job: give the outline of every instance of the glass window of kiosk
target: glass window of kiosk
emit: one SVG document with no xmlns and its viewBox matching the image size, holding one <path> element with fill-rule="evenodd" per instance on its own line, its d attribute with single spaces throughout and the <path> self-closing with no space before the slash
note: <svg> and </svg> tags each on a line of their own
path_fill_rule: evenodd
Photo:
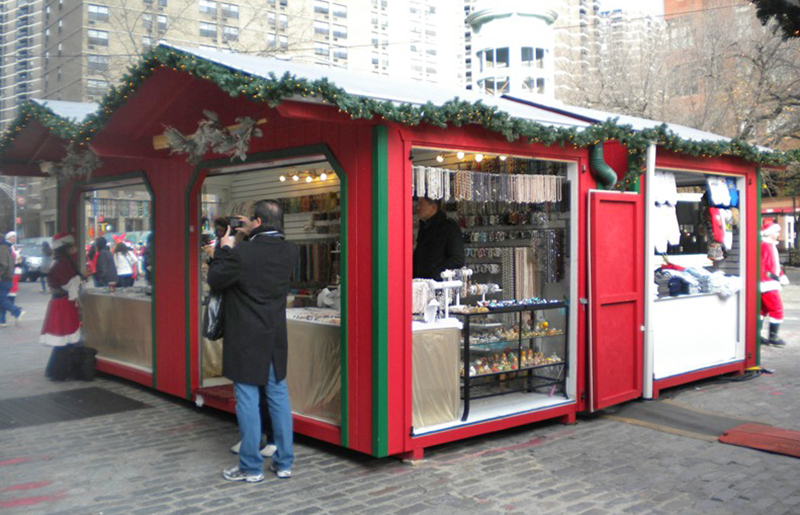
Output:
<svg viewBox="0 0 800 515">
<path fill-rule="evenodd" d="M 246 170 L 213 170 L 204 181 L 201 192 L 199 220 L 200 234 L 200 309 L 210 291 L 206 280 L 208 267 L 220 236 L 224 234 L 229 218 L 241 215 L 250 216 L 254 202 L 266 199 L 277 200 L 283 206 L 285 238 L 299 247 L 299 259 L 292 278 L 292 290 L 287 301 L 287 320 L 289 344 L 289 356 L 287 378 L 294 413 L 338 425 L 340 421 L 340 352 L 341 232 L 340 179 L 331 164 L 320 156 L 301 160 L 295 164 L 265 163 L 261 166 L 251 166 Z M 230 383 L 222 375 L 222 353 L 224 338 L 214 341 L 201 337 L 201 382 L 204 387 Z"/>
<path fill-rule="evenodd" d="M 155 255 L 153 235 L 153 202 L 149 189 L 140 182 L 116 182 L 97 185 L 95 189 L 86 190 L 81 194 L 78 209 L 79 255 L 80 265 L 87 278 L 82 296 L 82 318 L 86 345 L 96 348 L 100 358 L 148 370 L 152 368 L 153 327 L 152 322 Z"/>
<path fill-rule="evenodd" d="M 568 399 L 567 367 L 569 348 L 568 330 L 571 264 L 571 216 L 570 165 L 566 163 L 484 153 L 418 148 L 413 150 L 412 191 L 415 206 L 412 299 L 415 388 L 413 413 L 415 428 L 474 421 L 523 409 L 542 407 Z M 448 281 L 458 282 L 450 288 Z"/>
</svg>

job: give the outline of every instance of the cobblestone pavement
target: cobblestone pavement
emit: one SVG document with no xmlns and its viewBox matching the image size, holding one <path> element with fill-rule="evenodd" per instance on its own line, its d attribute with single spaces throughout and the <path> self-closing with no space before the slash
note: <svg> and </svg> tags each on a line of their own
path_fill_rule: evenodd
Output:
<svg viewBox="0 0 800 515">
<path fill-rule="evenodd" d="M 293 479 L 286 481 L 270 476 L 261 484 L 226 483 L 220 470 L 236 462 L 227 450 L 237 436 L 234 417 L 192 405 L 113 378 L 101 377 L 92 384 L 149 404 L 152 408 L 67 422 L 0 431 L 0 511 L 10 514 L 249 514 L 253 513 L 290 514 L 515 514 L 792 514 L 800 514 L 800 460 L 717 443 L 711 443 L 594 417 L 584 417 L 571 426 L 548 422 L 428 449 L 425 460 L 412 466 L 391 458 L 375 459 L 298 436 Z M 744 383 L 709 381 L 667 392 L 679 402 L 732 416 L 758 420 L 793 429 L 800 429 L 800 286 L 790 286 L 784 291 L 789 309 L 783 335 L 790 345 L 784 349 L 765 348 L 762 364 L 775 372 Z M 49 350 L 35 343 L 47 299 L 36 291 L 37 285 L 24 284 L 18 298 L 29 314 L 21 326 L 0 329 L 0 400 L 85 387 L 85 382 L 50 383 L 41 375 Z M 800 285 L 800 274 L 793 272 L 794 284 Z"/>
</svg>

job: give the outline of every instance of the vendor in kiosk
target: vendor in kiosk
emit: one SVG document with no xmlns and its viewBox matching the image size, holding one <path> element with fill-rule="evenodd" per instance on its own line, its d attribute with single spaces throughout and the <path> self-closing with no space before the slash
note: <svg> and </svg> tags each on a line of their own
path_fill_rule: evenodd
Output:
<svg viewBox="0 0 800 515">
<path fill-rule="evenodd" d="M 413 255 L 413 278 L 419 278 L 440 280 L 442 271 L 449 269 L 456 269 L 465 266 L 465 258 L 463 236 L 457 222 L 449 218 L 436 200 L 422 197 L 417 200 L 416 211 L 419 218 L 419 225 L 415 249 Z"/>
</svg>

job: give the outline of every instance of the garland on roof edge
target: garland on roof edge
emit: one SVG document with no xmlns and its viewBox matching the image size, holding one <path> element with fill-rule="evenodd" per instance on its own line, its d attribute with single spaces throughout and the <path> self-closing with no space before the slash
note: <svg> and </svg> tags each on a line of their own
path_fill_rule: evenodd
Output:
<svg viewBox="0 0 800 515">
<path fill-rule="evenodd" d="M 211 81 L 232 97 L 243 96 L 255 102 L 262 102 L 274 107 L 290 97 L 315 97 L 335 106 L 355 119 L 372 119 L 376 117 L 406 125 L 428 124 L 440 127 L 478 124 L 493 132 L 503 134 L 508 141 L 524 140 L 549 146 L 556 145 L 584 148 L 604 141 L 615 140 L 626 146 L 629 156 L 629 171 L 618 184 L 617 189 L 633 188 L 644 170 L 646 148 L 652 142 L 670 151 L 700 157 L 737 156 L 747 161 L 764 165 L 783 166 L 800 160 L 800 150 L 785 152 L 762 152 L 756 147 L 740 140 L 721 142 L 685 140 L 669 129 L 667 125 L 636 131 L 629 125 L 620 125 L 615 118 L 583 129 L 545 126 L 539 123 L 514 117 L 480 101 L 470 102 L 456 98 L 437 106 L 429 102 L 424 105 L 398 104 L 349 94 L 325 78 L 312 81 L 286 73 L 280 77 L 271 72 L 267 78 L 258 77 L 170 48 L 156 47 L 147 54 L 137 66 L 131 67 L 119 86 L 112 86 L 101 102 L 98 110 L 79 125 L 70 139 L 84 147 L 113 114 L 138 88 L 147 78 L 160 68 L 167 68 L 188 73 L 195 77 Z"/>
</svg>

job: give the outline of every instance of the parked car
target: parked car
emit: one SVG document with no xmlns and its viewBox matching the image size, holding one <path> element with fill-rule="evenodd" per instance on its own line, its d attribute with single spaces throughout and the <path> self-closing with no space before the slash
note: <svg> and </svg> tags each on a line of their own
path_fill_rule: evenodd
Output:
<svg viewBox="0 0 800 515">
<path fill-rule="evenodd" d="M 42 242 L 51 240 L 43 236 L 38 238 L 28 238 L 20 240 L 16 246 L 17 250 L 20 254 L 22 259 L 21 264 L 21 281 L 36 281 L 42 273 L 41 268 L 43 259 L 42 250 Z"/>
</svg>

